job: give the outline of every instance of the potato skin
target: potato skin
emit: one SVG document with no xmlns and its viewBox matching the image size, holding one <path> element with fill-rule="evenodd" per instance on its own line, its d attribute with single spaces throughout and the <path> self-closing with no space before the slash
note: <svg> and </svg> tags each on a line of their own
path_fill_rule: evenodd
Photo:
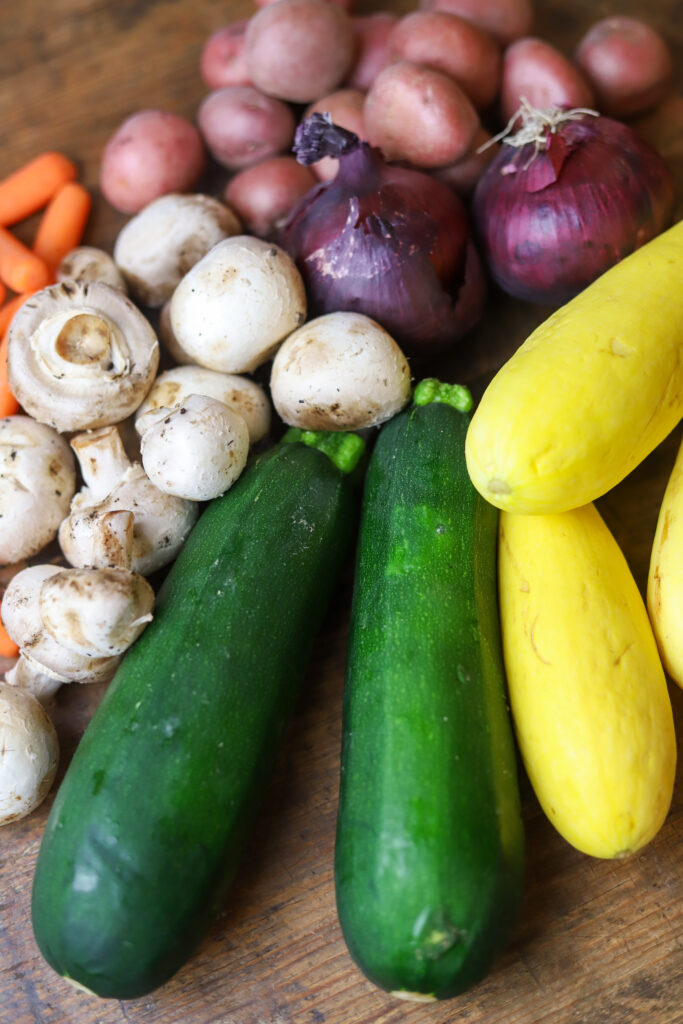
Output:
<svg viewBox="0 0 683 1024">
<path fill-rule="evenodd" d="M 480 125 L 479 116 L 463 90 L 452 78 L 439 71 L 408 61 L 399 61 L 389 65 L 377 76 L 366 97 L 364 115 L 367 136 L 371 144 L 379 147 L 387 161 L 405 160 L 420 168 L 438 167 L 457 161 L 467 152 Z"/>
<path fill-rule="evenodd" d="M 590 856 L 609 858 L 628 856 L 650 841 L 664 822 L 672 797 L 676 760 L 676 742 L 670 696 L 642 598 L 624 556 L 594 505 L 552 515 L 523 515 L 501 512 L 499 540 L 499 589 L 504 658 L 514 725 L 528 777 L 548 818 L 568 842 Z"/>
<path fill-rule="evenodd" d="M 329 0 L 279 0 L 260 9 L 250 19 L 246 35 L 246 60 L 249 76 L 254 85 L 266 94 L 295 103 L 309 103 L 338 87 L 349 73 L 354 57 L 354 33 L 350 15 Z"/>
<path fill-rule="evenodd" d="M 121 213 L 136 213 L 155 198 L 168 193 L 189 191 L 202 174 L 205 164 L 204 148 L 198 131 L 188 120 L 176 114 L 161 110 L 147 109 L 138 112 L 125 120 L 106 144 L 101 160 L 99 182 L 105 198 Z"/>
<path fill-rule="evenodd" d="M 534 108 L 543 109 L 555 106 L 562 108 L 592 108 L 595 102 L 593 92 L 580 69 L 551 44 L 539 38 L 525 37 L 511 44 L 504 52 L 500 96 L 501 113 L 504 121 L 509 120 L 519 108 L 523 95 Z"/>
<path fill-rule="evenodd" d="M 534 18 L 531 0 L 489 0 L 485 3 L 480 0 L 421 0 L 419 7 L 423 10 L 445 11 L 465 18 L 489 33 L 504 47 L 519 38 L 529 35 L 532 30 Z"/>
<path fill-rule="evenodd" d="M 294 204 L 318 183 L 312 169 L 299 163 L 294 156 L 279 155 L 260 162 L 242 170 L 233 176 L 227 185 L 224 194 L 225 202 L 235 210 L 248 233 L 265 238 L 274 236 L 284 222 Z"/>
<path fill-rule="evenodd" d="M 289 148 L 294 137 L 295 123 L 293 112 L 287 104 L 273 97 L 266 95 L 251 85 L 225 87 L 209 93 L 200 104 L 197 117 L 200 131 L 211 154 L 219 163 L 231 170 L 238 170 L 280 153 Z"/>
<path fill-rule="evenodd" d="M 624 16 L 614 16 L 600 21 L 593 25 L 580 41 L 574 58 L 595 92 L 597 105 L 602 113 L 618 118 L 630 117 L 651 109 L 665 96 L 671 81 L 673 70 L 672 56 L 668 44 L 655 29 L 636 18 Z"/>
<path fill-rule="evenodd" d="M 243 19 L 220 27 L 208 37 L 203 46 L 200 58 L 200 71 L 203 81 L 210 90 L 218 89 L 226 86 L 250 84 L 246 63 L 246 30 L 249 19 Z"/>
</svg>

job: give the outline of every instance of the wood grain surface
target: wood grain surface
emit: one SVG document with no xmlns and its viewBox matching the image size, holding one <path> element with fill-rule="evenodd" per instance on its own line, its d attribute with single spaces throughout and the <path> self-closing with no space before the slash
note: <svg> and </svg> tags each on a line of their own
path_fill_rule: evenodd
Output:
<svg viewBox="0 0 683 1024">
<path fill-rule="evenodd" d="M 148 997 L 127 1002 L 103 1001 L 81 993 L 53 973 L 37 952 L 30 925 L 30 889 L 37 850 L 54 792 L 35 814 L 0 831 L 0 1024 L 435 1024 L 683 1024 L 683 771 L 680 767 L 671 813 L 657 838 L 635 858 L 612 862 L 586 858 L 562 840 L 545 819 L 523 774 L 521 780 L 527 844 L 526 890 L 519 926 L 487 979 L 466 995 L 432 1007 L 400 1002 L 374 988 L 357 970 L 346 951 L 336 918 L 332 871 L 341 725 L 340 718 L 351 574 L 349 565 L 316 647 L 304 689 L 243 867 L 223 912 L 196 955 L 165 987 Z M 0 0 L 0 177 L 46 148 L 62 149 L 76 160 L 95 201 L 86 241 L 109 248 L 125 219 L 105 203 L 97 187 L 99 156 L 105 142 L 124 117 L 143 107 L 159 107 L 192 117 L 206 92 L 197 69 L 202 44 L 211 31 L 254 10 L 245 0 Z M 643 129 L 659 138 L 678 178 L 680 211 L 683 175 L 683 5 L 677 0 L 536 0 L 536 31 L 570 53 L 582 32 L 597 18 L 619 12 L 644 16 L 666 34 L 677 52 L 677 89 L 665 113 L 649 118 Z M 599 506 L 627 556 L 640 587 L 644 587 L 658 508 L 680 438 L 680 428 Z M 433 368 L 445 377 L 469 383 L 478 394 L 495 369 L 549 311 L 516 303 L 493 293 L 484 321 L 463 346 Z M 100 688 L 74 685 L 62 688 L 52 710 L 63 750 L 58 782 L 102 692 Z M 683 692 L 671 685 L 678 735 L 683 737 Z M 396 0 L 380 5 L 403 13 L 415 5 Z M 206 187 L 219 189 L 224 179 L 214 167 Z M 362 0 L 356 10 L 365 14 L 380 7 Z M 36 225 L 30 220 L 18 228 L 28 239 Z"/>
</svg>

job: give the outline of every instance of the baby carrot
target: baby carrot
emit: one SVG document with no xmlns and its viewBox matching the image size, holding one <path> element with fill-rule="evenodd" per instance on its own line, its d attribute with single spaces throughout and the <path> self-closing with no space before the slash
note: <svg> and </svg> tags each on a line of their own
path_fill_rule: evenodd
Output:
<svg viewBox="0 0 683 1024">
<path fill-rule="evenodd" d="M 9 636 L 0 620 L 0 657 L 12 658 L 17 656 L 19 652 L 19 647 Z"/>
<path fill-rule="evenodd" d="M 6 302 L 4 306 L 0 307 L 0 339 L 7 333 L 12 319 L 14 315 L 23 303 L 33 292 L 28 290 L 27 292 L 15 296 Z"/>
<path fill-rule="evenodd" d="M 35 254 L 41 258 L 53 274 L 64 256 L 81 242 L 91 207 L 91 198 L 89 192 L 78 182 L 71 181 L 63 185 L 49 202 L 38 225 L 32 249 Z"/>
<path fill-rule="evenodd" d="M 6 330 L 0 341 L 0 418 L 15 415 L 20 407 L 10 388 L 8 376 L 8 333 Z"/>
<path fill-rule="evenodd" d="M 63 184 L 75 178 L 77 173 L 76 165 L 64 155 L 55 151 L 46 151 L 20 167 L 7 177 L 0 181 L 0 225 L 11 225 L 29 216 L 44 207 Z"/>
<path fill-rule="evenodd" d="M 6 296 L 6 288 L 4 284 L 0 281 L 0 308 L 5 300 Z"/>
<path fill-rule="evenodd" d="M 50 283 L 51 279 L 50 271 L 45 262 L 41 259 L 12 234 L 4 228 L 0 226 L 0 279 L 15 292 L 23 292 L 40 289 Z"/>
</svg>

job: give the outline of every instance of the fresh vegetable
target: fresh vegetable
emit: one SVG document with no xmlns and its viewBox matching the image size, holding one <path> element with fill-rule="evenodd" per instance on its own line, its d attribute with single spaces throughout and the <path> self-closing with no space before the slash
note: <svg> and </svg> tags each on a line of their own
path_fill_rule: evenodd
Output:
<svg viewBox="0 0 683 1024">
<path fill-rule="evenodd" d="M 233 171 L 254 165 L 258 162 L 289 150 L 294 137 L 295 123 L 294 115 L 290 106 L 281 100 L 263 93 L 251 85 L 234 85 L 220 88 L 209 93 L 200 104 L 197 114 L 198 126 L 208 150 L 218 163 Z"/>
<path fill-rule="evenodd" d="M 673 63 L 670 47 L 660 33 L 652 26 L 635 17 L 617 15 L 597 21 L 582 37 L 575 52 L 575 60 L 593 89 L 601 113 L 617 118 L 634 116 L 652 108 L 663 99 L 671 84 Z"/>
<path fill-rule="evenodd" d="M 388 62 L 387 44 L 389 35 L 398 21 L 398 14 L 388 11 L 378 11 L 367 14 L 358 14 L 352 18 L 355 43 L 355 58 L 345 84 L 350 88 L 366 91 L 376 76 Z"/>
<path fill-rule="evenodd" d="M 304 197 L 317 182 L 316 176 L 311 169 L 302 165 L 292 155 L 283 155 L 264 160 L 233 175 L 225 188 L 224 199 L 239 217 L 248 233 L 260 237 L 271 238 L 277 235 L 296 203 Z"/>
<path fill-rule="evenodd" d="M 200 133 L 190 121 L 171 112 L 154 109 L 144 109 L 132 115 L 122 123 L 107 142 L 101 158 L 99 180 L 101 191 L 112 206 L 124 213 L 136 213 L 155 198 L 168 193 L 191 191 L 205 168 L 205 155 Z"/>
<path fill-rule="evenodd" d="M 219 27 L 205 40 L 200 57 L 200 71 L 203 81 L 210 90 L 236 85 L 249 85 L 250 81 L 246 66 L 246 30 L 249 19 L 245 18 Z"/>
<path fill-rule="evenodd" d="M 270 387 L 273 403 L 282 420 L 289 425 L 311 430 L 358 430 L 376 426 L 392 417 L 406 405 L 410 396 L 410 369 L 407 359 L 395 341 L 381 325 L 362 313 L 336 312 L 312 319 L 289 335 L 277 352 L 272 364 Z"/>
<path fill-rule="evenodd" d="M 364 120 L 364 107 L 366 94 L 364 90 L 347 88 L 328 94 L 306 108 L 303 116 L 304 120 L 316 113 L 323 114 L 335 124 L 353 133 L 363 141 L 367 141 Z M 329 156 L 313 163 L 311 167 L 318 179 L 324 181 L 335 179 L 339 166 L 338 160 Z"/>
<path fill-rule="evenodd" d="M 322 0 L 281 0 L 260 9 L 250 18 L 246 32 L 246 62 L 248 75 L 254 86 L 265 94 L 293 103 L 309 103 L 340 86 L 351 68 L 354 57 L 354 34 L 350 15 L 337 4 Z"/>
<path fill-rule="evenodd" d="M 9 635 L 1 619 L 0 620 L 0 657 L 9 659 L 16 658 L 19 653 L 19 647 Z"/>
<path fill-rule="evenodd" d="M 512 134 L 501 133 L 502 147 L 478 181 L 473 204 L 474 218 L 480 243 L 492 276 L 503 290 L 523 300 L 555 305 L 568 301 L 608 268 L 665 229 L 671 222 L 674 199 L 673 177 L 666 162 L 628 126 L 588 111 L 539 110 L 524 104 L 520 112 L 521 126 Z"/>
<path fill-rule="evenodd" d="M 127 287 L 124 277 L 109 252 L 96 246 L 80 245 L 68 251 L 58 264 L 55 274 L 56 282 L 73 281 L 83 283 L 102 282 L 126 293 Z"/>
<path fill-rule="evenodd" d="M 8 348 L 7 333 L 0 335 L 0 419 L 17 414 L 19 407 L 18 403 L 9 385 L 8 370 Z"/>
<path fill-rule="evenodd" d="M 337 434 L 316 439 L 332 456 L 297 440 L 284 441 L 256 460 L 227 494 L 208 506 L 159 591 L 154 620 L 125 658 L 79 745 L 56 798 L 39 853 L 33 889 L 33 925 L 38 946 L 54 969 L 103 997 L 139 997 L 164 983 L 190 956 L 221 907 L 235 875 L 301 681 L 314 638 L 350 544 L 355 518 L 354 492 L 348 477 L 363 444 L 357 436 Z"/>
<path fill-rule="evenodd" d="M 503 58 L 499 104 L 503 120 L 507 121 L 514 116 L 523 102 L 527 101 L 532 107 L 543 110 L 555 108 L 566 109 L 593 107 L 594 99 L 592 89 L 580 70 L 558 49 L 543 39 L 532 37 L 526 37 L 517 40 L 506 49 Z"/>
<path fill-rule="evenodd" d="M 488 0 L 484 3 L 480 0 L 421 0 L 419 9 L 444 11 L 454 14 L 470 21 L 489 33 L 504 47 L 521 37 L 529 35 L 533 26 L 534 14 L 531 0 Z"/>
<path fill-rule="evenodd" d="M 63 185 L 50 201 L 42 214 L 34 239 L 32 248 L 34 253 L 46 264 L 50 272 L 50 281 L 54 280 L 56 270 L 62 259 L 81 242 L 91 209 L 91 197 L 87 189 L 78 182 L 70 181 Z"/>
<path fill-rule="evenodd" d="M 42 209 L 65 183 L 76 178 L 77 168 L 73 161 L 61 153 L 54 151 L 46 151 L 37 156 L 0 181 L 0 225 L 11 225 L 26 218 Z"/>
<path fill-rule="evenodd" d="M 480 124 L 479 117 L 468 96 L 455 79 L 441 71 L 409 60 L 401 60 L 389 64 L 377 76 L 367 92 L 364 108 L 364 118 L 368 141 L 381 150 L 388 161 L 407 161 L 414 167 L 430 169 L 456 161 L 466 153 Z"/>
<path fill-rule="evenodd" d="M 671 432 L 683 415 L 683 365 L 679 356 L 683 335 L 683 223 L 679 223 L 616 265 L 537 328 L 492 378 L 472 419 L 466 443 L 467 466 L 476 488 L 493 504 L 513 512 L 559 512 L 589 503 L 615 486 Z"/>
<path fill-rule="evenodd" d="M 484 284 L 481 264 L 470 239 L 465 207 L 448 187 L 418 170 L 386 164 L 376 150 L 317 113 L 299 125 L 295 142 L 296 157 L 304 164 L 314 163 L 325 155 L 339 158 L 339 172 L 333 181 L 315 188 L 294 208 L 279 237 L 280 244 L 292 255 L 305 281 L 312 316 L 341 310 L 361 312 L 380 322 L 408 355 L 429 355 L 455 344 L 478 320 L 483 308 Z"/>
<path fill-rule="evenodd" d="M 57 770 L 59 756 L 58 740 L 54 726 L 39 702 L 34 696 L 4 682 L 0 682 L 0 747 L 4 753 L 0 761 L 0 826 L 24 818 L 43 802 L 52 784 Z"/>
<path fill-rule="evenodd" d="M 683 637 L 680 629 L 683 618 L 683 443 L 679 449 L 667 483 L 660 507 L 650 558 L 647 587 L 647 607 L 662 661 L 667 672 L 678 685 L 683 687 Z"/>
<path fill-rule="evenodd" d="M 514 724 L 527 774 L 546 816 L 567 841 L 589 856 L 608 858 L 629 856 L 650 841 L 661 827 L 670 806 L 675 774 L 676 748 L 672 711 L 664 674 L 644 603 L 622 552 L 593 504 L 562 513 L 547 515 L 500 514 L 500 602 L 504 655 Z"/>
<path fill-rule="evenodd" d="M 178 344 L 191 360 L 209 369 L 231 373 L 249 373 L 270 359 L 284 339 L 306 320 L 307 298 L 303 280 L 290 255 L 278 245 L 246 235 L 234 235 L 216 244 L 185 274 L 172 295 L 169 312 L 171 329 Z"/>
<path fill-rule="evenodd" d="M 21 293 L 36 290 L 44 287 L 50 282 L 50 273 L 46 263 L 9 231 L 0 226 L 0 279 L 13 291 Z"/>
<path fill-rule="evenodd" d="M 523 838 L 512 731 L 506 704 L 496 593 L 496 511 L 475 492 L 467 478 L 463 449 L 471 397 L 465 389 L 428 380 L 417 385 L 413 405 L 382 428 L 369 464 L 364 495 L 354 588 L 344 701 L 340 796 L 335 861 L 336 892 L 340 923 L 352 957 L 372 982 L 402 998 L 423 1000 L 453 996 L 481 979 L 508 938 L 519 911 L 523 880 Z"/>
<path fill-rule="evenodd" d="M 500 84 L 501 68 L 501 49 L 490 34 L 470 21 L 447 12 L 417 10 L 405 15 L 400 19 L 388 38 L 387 47 L 390 62 L 406 60 L 444 72 L 457 82 L 475 107 L 481 111 L 491 106 L 497 95 Z"/>
</svg>

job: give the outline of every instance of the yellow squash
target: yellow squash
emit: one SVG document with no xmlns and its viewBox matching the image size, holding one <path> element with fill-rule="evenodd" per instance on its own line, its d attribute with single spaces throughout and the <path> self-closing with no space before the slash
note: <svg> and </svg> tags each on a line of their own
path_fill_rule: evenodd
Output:
<svg viewBox="0 0 683 1024">
<path fill-rule="evenodd" d="M 672 710 L 666 681 L 644 602 L 620 548 L 593 504 L 563 513 L 531 516 L 504 512 L 500 515 L 499 582 L 504 655 L 514 725 L 527 774 L 544 812 L 563 837 L 576 848 L 595 857 L 611 858 L 629 855 L 651 840 L 665 821 L 672 795 L 677 757 Z"/>
<path fill-rule="evenodd" d="M 664 666 L 677 685 L 683 686 L 683 443 L 677 455 L 660 508 L 651 555 L 647 591 L 647 603 L 651 621 Z"/>
<path fill-rule="evenodd" d="M 533 513 L 559 512 L 586 504 L 610 490 L 664 439 L 683 415 L 683 221 L 621 261 L 537 328 L 495 375 L 472 418 L 466 442 L 467 467 L 475 487 L 493 504 L 512 512 Z"/>
</svg>

